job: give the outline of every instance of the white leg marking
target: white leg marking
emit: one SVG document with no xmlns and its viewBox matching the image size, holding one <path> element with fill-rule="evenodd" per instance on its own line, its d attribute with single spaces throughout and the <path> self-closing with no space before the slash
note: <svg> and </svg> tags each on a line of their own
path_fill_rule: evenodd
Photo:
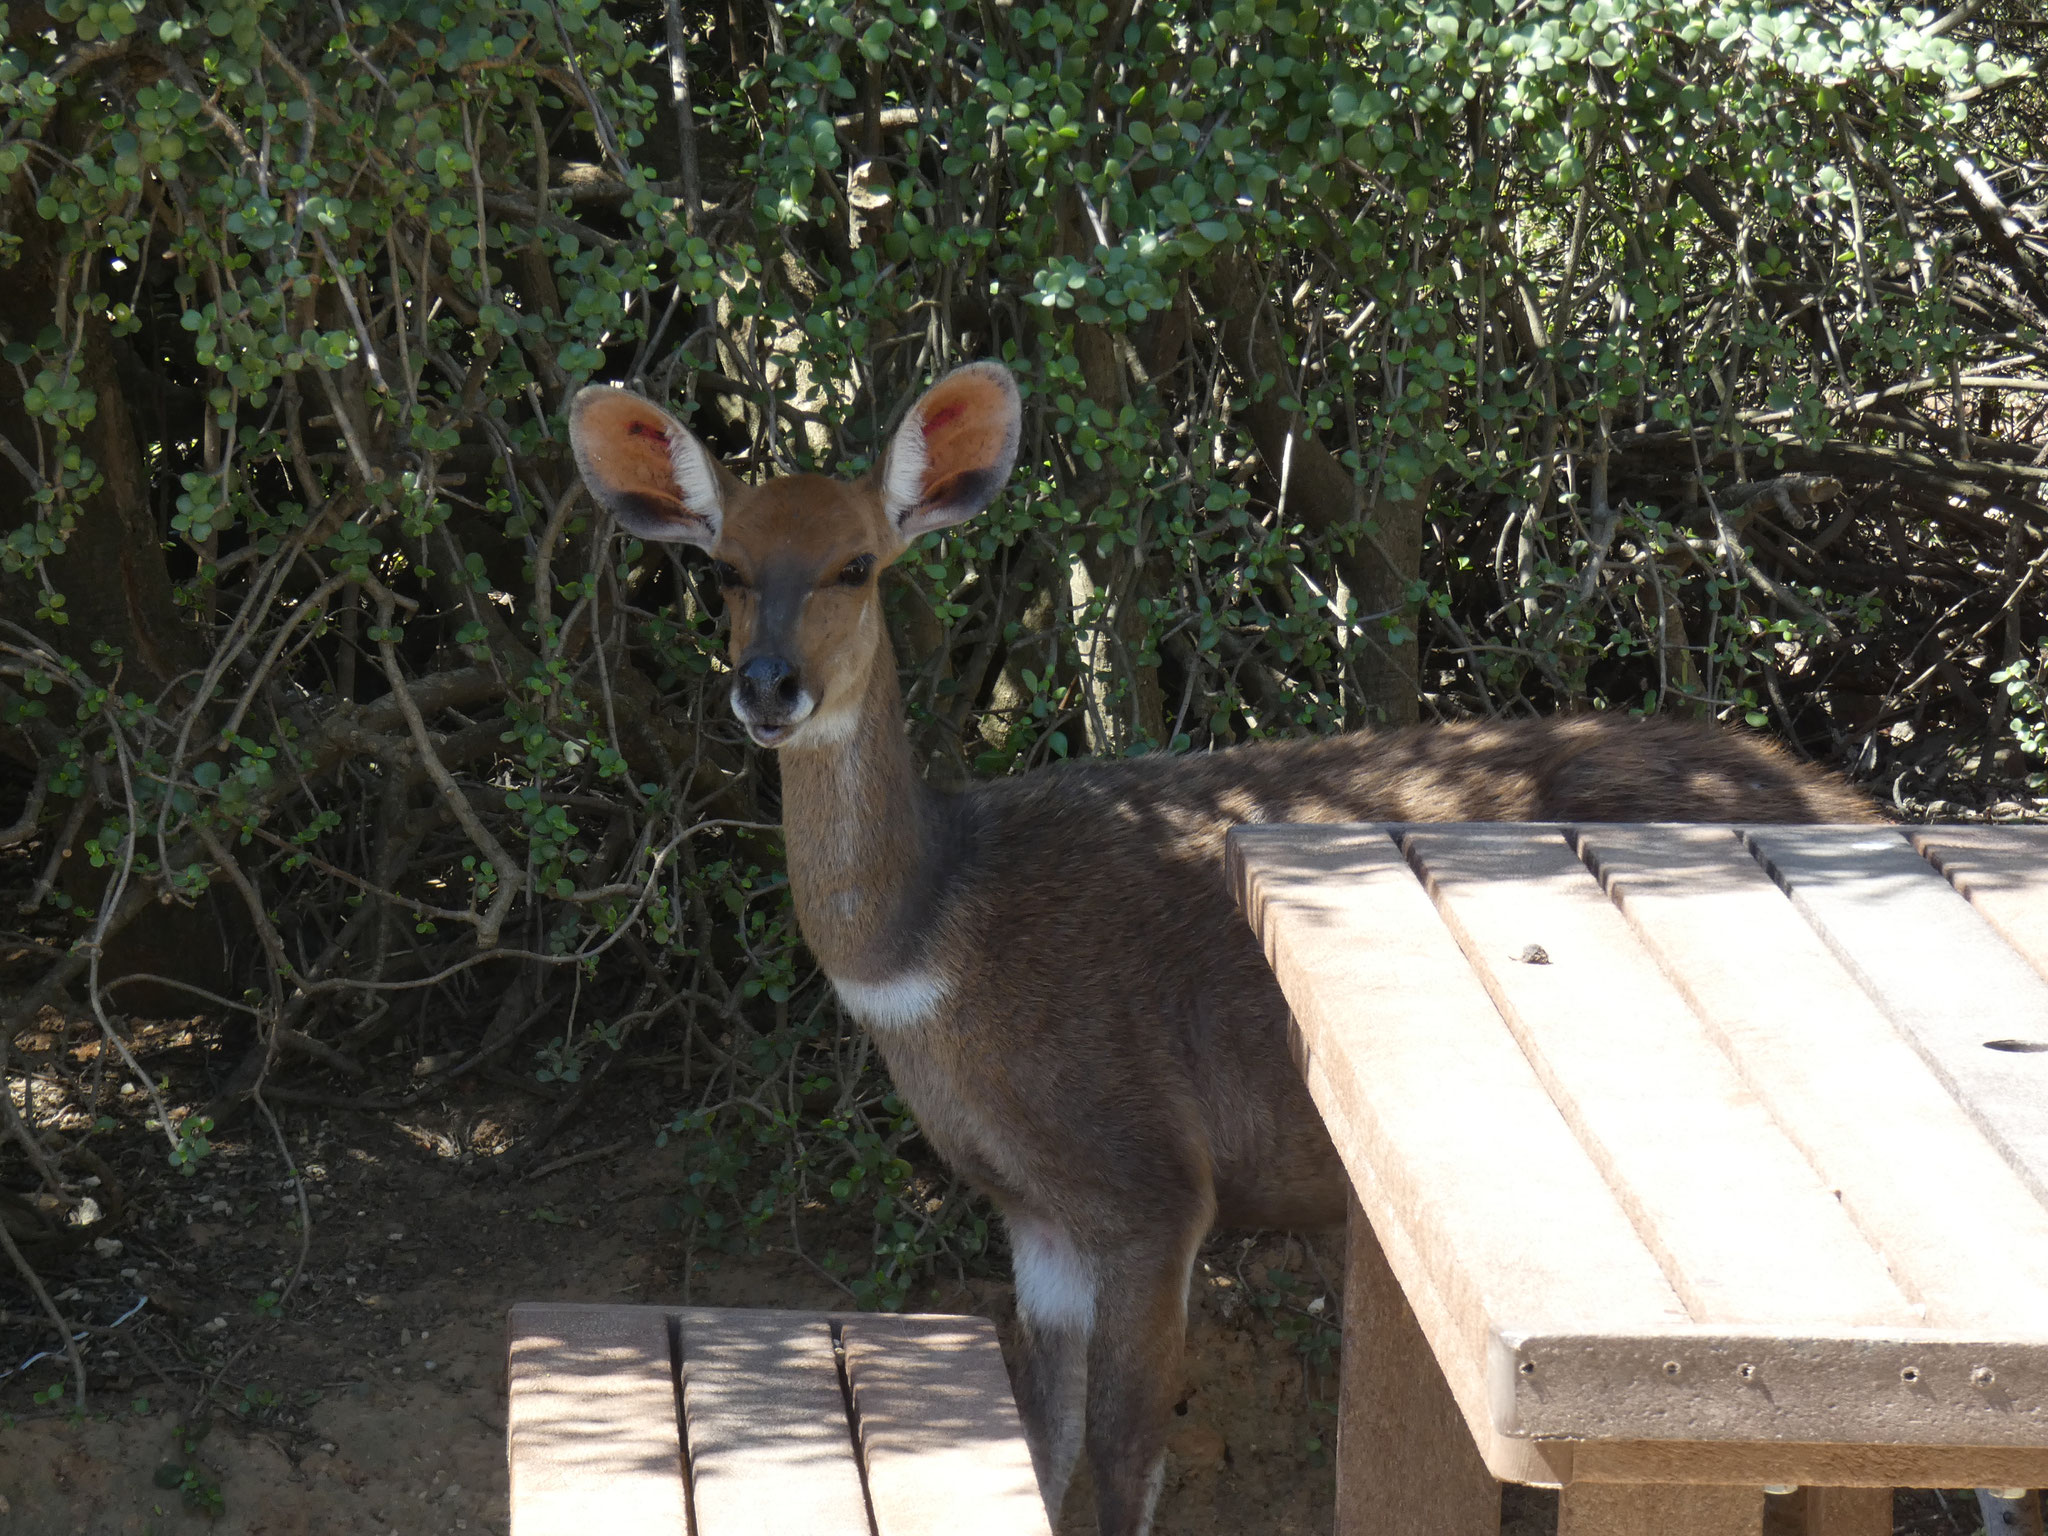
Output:
<svg viewBox="0 0 2048 1536">
<path fill-rule="evenodd" d="M 1067 1233 L 1053 1224 L 1032 1220 L 1013 1220 L 1009 1222 L 1018 1312 L 1030 1324 L 1038 1328 L 1075 1330 L 1085 1335 L 1092 1332 L 1096 1310 L 1096 1280 L 1090 1264 Z"/>
<path fill-rule="evenodd" d="M 1135 1536 L 1150 1536 L 1157 1503 L 1163 1487 L 1164 1465 L 1164 1452 L 1154 1462 L 1148 1477 L 1143 1503 L 1141 1521 Z"/>
<path fill-rule="evenodd" d="M 873 1031 L 886 1032 L 910 1028 L 932 1021 L 945 1003 L 949 989 L 945 980 L 931 971 L 909 970 L 882 982 L 859 982 L 833 978 L 833 984 L 844 1007 L 856 1020 Z"/>
<path fill-rule="evenodd" d="M 1047 1420 L 1036 1427 L 1046 1442 L 1032 1447 L 1050 1525 L 1057 1529 L 1061 1507 L 1083 1445 L 1085 1428 L 1086 1354 L 1096 1315 L 1096 1282 L 1092 1267 L 1067 1232 L 1049 1222 L 1013 1217 L 1008 1219 L 1018 1311 L 1029 1332 L 1040 1341 L 1031 1346 L 1041 1372 L 1039 1410 Z"/>
</svg>

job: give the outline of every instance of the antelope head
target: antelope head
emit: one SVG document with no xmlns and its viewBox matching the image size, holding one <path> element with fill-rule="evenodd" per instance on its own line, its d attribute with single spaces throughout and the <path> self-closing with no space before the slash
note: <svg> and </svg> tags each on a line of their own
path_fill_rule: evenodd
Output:
<svg viewBox="0 0 2048 1536">
<path fill-rule="evenodd" d="M 595 386 L 579 391 L 568 412 L 572 447 L 586 486 L 629 532 L 643 539 L 694 544 L 709 554 L 729 612 L 733 709 L 756 744 L 777 748 L 829 744 L 851 732 L 872 666 L 889 663 L 876 577 L 921 535 L 971 518 L 991 501 L 1009 476 L 1022 421 L 1017 386 L 1004 365 L 983 361 L 958 368 L 931 387 L 908 413 L 875 470 L 850 483 L 815 474 L 782 475 L 752 488 L 740 482 L 670 412 L 623 389 Z"/>
</svg>

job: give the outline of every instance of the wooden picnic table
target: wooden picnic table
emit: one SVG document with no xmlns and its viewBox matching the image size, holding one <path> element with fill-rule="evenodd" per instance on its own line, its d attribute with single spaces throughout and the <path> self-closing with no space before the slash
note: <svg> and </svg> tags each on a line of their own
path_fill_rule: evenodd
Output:
<svg viewBox="0 0 2048 1536">
<path fill-rule="evenodd" d="M 1247 826 L 1230 834 L 1232 881 L 1291 1005 L 1298 1061 L 1353 1181 L 1339 1448 L 1339 1534 L 1496 1536 L 1501 1480 L 1562 1487 L 1560 1536 L 1756 1536 L 1767 1490 L 1804 1489 L 1809 1536 L 1887 1536 L 1895 1486 L 2020 1490 L 2048 1485 L 2048 827 L 1754 827 L 1493 825 Z"/>
</svg>

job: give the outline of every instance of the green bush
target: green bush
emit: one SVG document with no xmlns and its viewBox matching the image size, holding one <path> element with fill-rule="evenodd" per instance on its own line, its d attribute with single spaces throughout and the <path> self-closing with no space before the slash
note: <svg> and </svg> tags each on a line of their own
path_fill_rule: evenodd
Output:
<svg viewBox="0 0 2048 1536">
<path fill-rule="evenodd" d="M 1997 800 L 2039 755 L 2047 293 L 2038 79 L 2020 57 L 2022 0 L 1956 13 L 1752 0 L 1414 0 L 1385 4 L 734 3 L 56 0 L 2 11 L 0 371 L 1 751 L 17 786 L 3 816 L 45 931 L 83 944 L 24 977 L 10 1029 L 68 988 L 115 1034 L 122 943 L 177 901 L 227 900 L 246 936 L 213 990 L 259 1019 L 261 1106 L 310 1098 L 334 1062 L 450 1052 L 450 1064 L 357 1101 L 389 1106 L 503 1056 L 582 1096 L 660 1031 L 689 1073 L 672 1133 L 693 1151 L 676 1218 L 724 1241 L 835 1203 L 870 1220 L 873 1250 L 834 1259 L 867 1299 L 891 1303 L 935 1255 L 979 1248 L 981 1219 L 919 1163 L 904 1114 L 795 943 L 779 866 L 773 771 L 725 714 L 716 593 L 697 565 L 619 536 L 579 490 L 563 441 L 564 401 L 589 379 L 623 380 L 669 400 L 744 473 L 860 469 L 929 377 L 973 356 L 1009 361 L 1027 396 L 1018 474 L 986 518 L 906 559 L 891 596 L 917 747 L 938 780 L 1023 771 L 1051 760 L 1423 719 L 1561 709 L 1677 710 L 1749 722 L 1905 797 Z M 74 1137 L 13 1124 L 10 1175 L 65 1185 Z M 209 1144 L 159 1103 L 161 1131 L 187 1167 Z"/>
</svg>

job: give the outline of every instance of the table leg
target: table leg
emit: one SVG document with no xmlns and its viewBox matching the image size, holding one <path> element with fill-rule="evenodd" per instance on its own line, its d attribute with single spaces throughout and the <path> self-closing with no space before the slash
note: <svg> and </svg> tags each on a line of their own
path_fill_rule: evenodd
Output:
<svg viewBox="0 0 2048 1536">
<path fill-rule="evenodd" d="M 1764 1495 L 1758 1486 L 1570 1483 L 1561 1495 L 1558 1536 L 1758 1536 L 1763 1523 Z"/>
<path fill-rule="evenodd" d="M 1891 1488 L 1810 1486 L 1799 1489 L 1788 1511 L 1796 1520 L 1795 1528 L 1807 1536 L 1891 1536 L 1894 1526 L 1894 1492 Z"/>
<path fill-rule="evenodd" d="M 2017 1498 L 2007 1498 L 1987 1490 L 1979 1490 L 1980 1512 L 1987 1523 L 1987 1536 L 2043 1536 L 2044 1529 L 2042 1499 L 2038 1492 L 2026 1491 Z"/>
<path fill-rule="evenodd" d="M 1499 1536 L 1501 1491 L 1482 1458 L 1430 1348 L 1355 1197 L 1350 1202 L 1342 1345 L 1336 1536 Z"/>
</svg>

